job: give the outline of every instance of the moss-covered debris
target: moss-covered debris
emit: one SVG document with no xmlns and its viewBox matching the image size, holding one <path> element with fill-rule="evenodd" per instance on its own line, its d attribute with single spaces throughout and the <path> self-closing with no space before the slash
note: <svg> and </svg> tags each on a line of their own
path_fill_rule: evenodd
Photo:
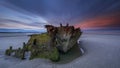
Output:
<svg viewBox="0 0 120 68">
<path fill-rule="evenodd" d="M 49 59 L 53 61 L 58 61 L 59 59 L 59 53 L 57 48 L 56 47 L 52 47 L 50 44 L 51 38 L 47 33 L 43 33 L 41 34 L 37 34 L 31 35 L 31 37 L 28 42 L 27 45 L 27 49 L 32 52 L 31 53 L 30 59 L 39 58 L 44 58 Z"/>
</svg>

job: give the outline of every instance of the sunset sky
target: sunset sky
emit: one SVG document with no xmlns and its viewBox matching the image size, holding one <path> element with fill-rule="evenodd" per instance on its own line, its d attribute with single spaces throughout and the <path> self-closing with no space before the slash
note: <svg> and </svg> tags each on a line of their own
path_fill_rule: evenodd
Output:
<svg viewBox="0 0 120 68">
<path fill-rule="evenodd" d="M 64 25 L 67 23 L 71 24 L 69 25 L 74 25 L 76 28 L 79 27 L 83 30 L 86 29 L 100 29 L 117 28 L 115 27 L 120 28 L 120 0 L 0 0 L 0 32 L 10 31 L 13 32 L 17 30 L 20 31 L 25 30 L 29 32 L 30 30 L 35 31 L 43 31 L 45 30 L 44 25 L 46 24 L 50 24 L 58 26 L 60 24 L 58 23 L 63 23 Z"/>
</svg>

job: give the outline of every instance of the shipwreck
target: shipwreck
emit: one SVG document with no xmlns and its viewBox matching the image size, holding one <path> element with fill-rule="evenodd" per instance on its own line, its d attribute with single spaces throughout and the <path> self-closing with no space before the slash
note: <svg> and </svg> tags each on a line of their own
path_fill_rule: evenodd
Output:
<svg viewBox="0 0 120 68">
<path fill-rule="evenodd" d="M 58 27 L 51 25 L 45 25 L 45 27 L 47 30 L 47 32 L 40 34 L 36 34 L 30 35 L 30 38 L 27 43 L 23 43 L 23 48 L 13 49 L 12 49 L 11 45 L 10 48 L 6 50 L 5 54 L 9 56 L 13 53 L 14 53 L 14 56 L 18 58 L 25 59 L 25 54 L 26 52 L 30 52 L 30 56 L 29 59 L 40 58 L 44 58 L 49 59 L 53 61 L 59 61 L 64 58 L 64 55 L 68 55 L 70 58 L 70 55 L 78 54 L 78 52 L 80 57 L 82 54 L 81 50 L 80 49 L 80 45 L 78 45 L 78 42 L 77 42 L 82 33 L 80 29 L 81 28 L 76 28 L 73 26 L 69 26 L 69 24 L 66 24 L 64 27 L 61 23 L 59 27 Z M 77 53 L 76 51 L 77 49 Z"/>
</svg>

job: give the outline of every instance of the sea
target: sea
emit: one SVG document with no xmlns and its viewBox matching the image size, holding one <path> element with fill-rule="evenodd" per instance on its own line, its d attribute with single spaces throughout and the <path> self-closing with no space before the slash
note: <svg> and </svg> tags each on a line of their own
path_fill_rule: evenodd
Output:
<svg viewBox="0 0 120 68">
<path fill-rule="evenodd" d="M 19 47 L 22 47 L 23 46 L 23 42 L 27 43 L 30 37 L 29 35 L 36 34 L 40 34 L 38 33 L 0 33 L 0 50 L 4 50 L 10 47 L 11 46 L 13 46 L 14 50 L 15 49 Z"/>
</svg>

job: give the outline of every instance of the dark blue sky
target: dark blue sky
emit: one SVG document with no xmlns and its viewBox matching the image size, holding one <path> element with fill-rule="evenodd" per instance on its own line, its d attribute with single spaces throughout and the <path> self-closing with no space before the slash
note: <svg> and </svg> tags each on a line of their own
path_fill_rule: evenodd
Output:
<svg viewBox="0 0 120 68">
<path fill-rule="evenodd" d="M 87 20 L 87 24 L 90 24 L 92 21 L 92 25 L 94 20 L 96 20 L 96 22 L 101 21 L 99 20 L 104 20 L 104 22 L 98 24 L 105 24 L 105 21 L 108 25 L 106 26 L 110 26 L 112 25 L 109 25 L 110 21 L 114 22 L 114 21 L 118 23 L 116 25 L 112 24 L 113 27 L 114 26 L 119 25 L 118 27 L 120 26 L 120 22 L 119 19 L 115 19 L 117 18 L 120 18 L 120 0 L 1 0 L 0 5 L 0 28 L 7 28 L 30 29 L 45 29 L 42 27 L 46 24 L 50 24 L 57 25 L 61 22 L 64 24 L 68 22 L 69 23 L 72 25 L 83 24 L 83 22 Z M 84 23 L 85 27 L 86 27 L 86 22 Z M 108 20 L 110 19 L 114 19 L 115 20 Z M 97 23 L 93 23 L 95 24 L 97 24 Z M 90 21 L 88 20 L 91 19 Z M 84 27 L 83 25 L 82 27 Z"/>
</svg>

